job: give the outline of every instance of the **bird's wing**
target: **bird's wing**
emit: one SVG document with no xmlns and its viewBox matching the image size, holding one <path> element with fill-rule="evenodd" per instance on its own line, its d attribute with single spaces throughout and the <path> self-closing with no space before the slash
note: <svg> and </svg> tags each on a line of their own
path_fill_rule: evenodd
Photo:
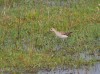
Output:
<svg viewBox="0 0 100 74">
<path fill-rule="evenodd" d="M 69 36 L 72 32 L 64 32 L 66 33 L 62 32 L 63 35 L 65 35 Z"/>
</svg>

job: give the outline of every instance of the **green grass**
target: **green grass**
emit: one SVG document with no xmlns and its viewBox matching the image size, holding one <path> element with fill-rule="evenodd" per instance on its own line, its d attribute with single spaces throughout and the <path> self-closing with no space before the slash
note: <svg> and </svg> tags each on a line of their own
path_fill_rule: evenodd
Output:
<svg viewBox="0 0 100 74">
<path fill-rule="evenodd" d="M 89 61 L 85 61 L 84 59 L 80 58 L 75 59 L 75 55 L 77 55 L 82 52 L 93 52 L 97 50 L 100 50 L 99 44 L 100 42 L 100 10 L 99 12 L 96 8 L 100 2 L 99 0 L 94 1 L 94 0 L 84 3 L 82 2 L 86 2 L 82 0 L 76 5 L 72 4 L 71 8 L 69 8 L 65 6 L 54 6 L 42 5 L 44 4 L 40 2 L 38 5 L 34 5 L 34 1 L 33 3 L 32 0 L 31 0 L 27 2 L 21 0 L 20 4 L 17 3 L 13 6 L 9 6 L 11 5 L 8 3 L 9 9 L 2 1 L 2 4 L 0 8 L 1 12 L 0 10 L 0 68 L 10 67 L 19 68 L 29 68 L 27 67 L 34 68 L 54 68 L 58 66 L 77 67 L 79 67 L 83 65 L 92 65 L 95 61 L 95 59 L 93 59 Z M 55 37 L 55 35 L 48 30 L 53 27 L 60 31 L 72 31 L 73 33 L 70 37 L 63 42 L 62 41 L 61 39 Z M 55 50 L 57 45 L 61 45 L 62 47 L 63 48 L 59 51 L 57 51 Z M 15 0 L 16 3 L 17 0 Z M 12 3 L 12 5 L 13 4 L 13 0 Z M 5 9 L 2 8 L 5 7 Z"/>
</svg>

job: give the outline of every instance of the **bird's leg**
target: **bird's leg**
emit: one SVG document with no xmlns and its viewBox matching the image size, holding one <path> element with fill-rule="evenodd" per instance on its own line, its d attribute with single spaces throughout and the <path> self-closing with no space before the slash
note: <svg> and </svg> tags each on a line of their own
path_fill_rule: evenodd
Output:
<svg viewBox="0 0 100 74">
<path fill-rule="evenodd" d="M 63 41 L 63 45 L 64 47 L 68 46 L 67 42 L 64 38 L 62 41 Z"/>
<path fill-rule="evenodd" d="M 59 40 L 58 42 L 57 37 L 56 35 L 56 44 L 55 48 L 56 50 L 60 50 Z"/>
<path fill-rule="evenodd" d="M 63 48 L 64 46 L 64 39 L 61 39 L 61 43 L 60 47 Z"/>
<path fill-rule="evenodd" d="M 65 39 L 64 42 L 64 48 L 66 44 L 66 43 Z"/>
</svg>

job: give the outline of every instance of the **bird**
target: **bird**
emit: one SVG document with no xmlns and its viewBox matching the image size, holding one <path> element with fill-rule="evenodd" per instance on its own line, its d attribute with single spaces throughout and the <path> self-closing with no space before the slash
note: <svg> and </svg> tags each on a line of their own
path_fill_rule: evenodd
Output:
<svg viewBox="0 0 100 74">
<path fill-rule="evenodd" d="M 56 36 L 62 39 L 64 39 L 68 38 L 71 34 L 73 32 L 60 32 L 55 29 L 56 28 L 51 28 L 50 31 L 55 33 Z"/>
</svg>

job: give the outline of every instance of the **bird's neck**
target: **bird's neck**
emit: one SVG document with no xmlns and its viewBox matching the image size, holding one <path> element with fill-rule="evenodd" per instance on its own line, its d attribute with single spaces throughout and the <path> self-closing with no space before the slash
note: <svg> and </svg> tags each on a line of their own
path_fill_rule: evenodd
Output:
<svg viewBox="0 0 100 74">
<path fill-rule="evenodd" d="M 55 34 L 59 34 L 60 33 L 56 30 L 53 30 Z"/>
</svg>

